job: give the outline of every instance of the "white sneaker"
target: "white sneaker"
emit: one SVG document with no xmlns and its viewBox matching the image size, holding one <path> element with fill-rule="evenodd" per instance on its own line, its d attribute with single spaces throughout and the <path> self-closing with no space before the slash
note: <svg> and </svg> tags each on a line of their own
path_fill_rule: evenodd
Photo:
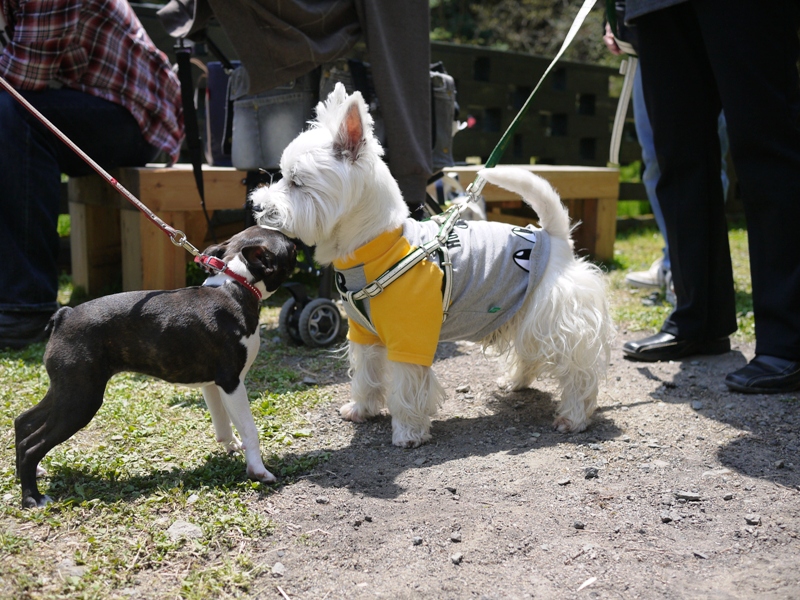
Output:
<svg viewBox="0 0 800 600">
<path fill-rule="evenodd" d="M 650 268 L 646 271 L 642 271 L 632 272 L 626 275 L 625 282 L 634 287 L 657 288 L 664 288 L 666 284 L 666 278 L 667 272 L 663 267 L 663 255 L 651 264 Z"/>
</svg>

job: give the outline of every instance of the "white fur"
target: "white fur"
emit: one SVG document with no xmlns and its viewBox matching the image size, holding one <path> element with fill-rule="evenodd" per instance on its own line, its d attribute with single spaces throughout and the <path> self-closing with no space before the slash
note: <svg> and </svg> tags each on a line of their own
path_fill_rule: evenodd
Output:
<svg viewBox="0 0 800 600">
<path fill-rule="evenodd" d="M 600 270 L 589 262 L 573 257 L 568 213 L 548 182 L 524 169 L 499 167 L 479 173 L 485 180 L 518 193 L 535 210 L 551 239 L 550 259 L 540 284 L 528 295 L 522 308 L 511 320 L 484 340 L 484 347 L 500 354 L 506 360 L 508 389 L 522 389 L 540 377 L 552 377 L 559 385 L 561 397 L 554 425 L 561 432 L 584 430 L 596 407 L 598 387 L 608 364 L 614 330 L 608 309 Z M 279 229 L 316 248 L 316 260 L 324 265 L 346 257 L 382 233 L 399 227 L 409 214 L 398 187 L 381 158 L 383 152 L 372 133 L 372 122 L 359 92 L 349 96 L 339 83 L 328 99 L 317 107 L 317 120 L 285 149 L 281 161 L 282 179 L 269 187 L 258 188 L 252 195 L 259 223 Z M 430 439 L 430 419 L 447 395 L 430 368 L 387 360 L 385 348 L 349 343 L 352 400 L 339 411 L 345 419 L 360 422 L 379 413 L 385 404 L 392 416 L 393 444 L 413 448 Z"/>
</svg>

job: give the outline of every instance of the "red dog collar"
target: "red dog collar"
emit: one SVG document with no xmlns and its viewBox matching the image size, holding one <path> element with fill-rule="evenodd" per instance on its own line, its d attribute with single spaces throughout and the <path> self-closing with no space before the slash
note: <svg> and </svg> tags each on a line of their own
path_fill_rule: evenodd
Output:
<svg viewBox="0 0 800 600">
<path fill-rule="evenodd" d="M 201 254 L 194 257 L 194 261 L 216 272 L 226 274 L 247 288 L 260 300 L 262 299 L 262 293 L 242 276 L 229 269 L 224 261 L 216 257 L 208 255 Z"/>
</svg>

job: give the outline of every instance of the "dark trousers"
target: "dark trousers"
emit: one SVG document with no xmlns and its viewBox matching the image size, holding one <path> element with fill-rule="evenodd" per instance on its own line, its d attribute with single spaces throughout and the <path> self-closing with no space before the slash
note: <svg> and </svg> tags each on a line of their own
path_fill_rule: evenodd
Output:
<svg viewBox="0 0 800 600">
<path fill-rule="evenodd" d="M 41 124 L 7 92 L 0 91 L 0 238 L 3 244 L 3 267 L 0 271 L 0 311 L 54 311 L 57 307 L 58 278 L 57 261 L 58 246 L 57 219 L 59 214 L 61 173 L 80 175 L 91 173 L 92 169 Z M 157 150 L 144 140 L 137 122 L 123 106 L 68 88 L 40 92 L 23 92 L 26 99 L 87 154 L 105 168 L 142 165 L 156 156 Z"/>
<path fill-rule="evenodd" d="M 735 297 L 720 174 L 720 155 L 717 121 L 720 109 L 725 109 L 732 157 L 740 187 L 747 222 L 757 343 L 756 353 L 800 360 L 800 104 L 800 82 L 797 69 L 800 8 L 795 0 L 777 0 L 757 3 L 747 0 L 691 0 L 638 18 L 640 54 L 645 99 L 653 128 L 657 158 L 662 172 L 657 192 L 664 216 L 677 304 L 661 330 L 684 338 L 709 339 L 725 336 L 736 330 Z"/>
</svg>

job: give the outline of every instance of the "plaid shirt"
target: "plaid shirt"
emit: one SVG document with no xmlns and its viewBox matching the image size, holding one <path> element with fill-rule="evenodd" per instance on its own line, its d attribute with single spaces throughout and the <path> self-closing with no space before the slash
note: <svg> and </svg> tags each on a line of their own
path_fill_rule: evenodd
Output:
<svg viewBox="0 0 800 600">
<path fill-rule="evenodd" d="M 150 39 L 126 0 L 0 0 L 10 34 L 10 41 L 0 53 L 0 73 L 14 88 L 26 90 L 44 90 L 53 82 L 121 105 L 128 109 L 140 125 L 144 138 L 152 145 L 166 152 L 173 161 L 177 159 L 183 135 L 183 118 L 180 100 L 180 85 L 165 54 L 158 50 Z"/>
</svg>

